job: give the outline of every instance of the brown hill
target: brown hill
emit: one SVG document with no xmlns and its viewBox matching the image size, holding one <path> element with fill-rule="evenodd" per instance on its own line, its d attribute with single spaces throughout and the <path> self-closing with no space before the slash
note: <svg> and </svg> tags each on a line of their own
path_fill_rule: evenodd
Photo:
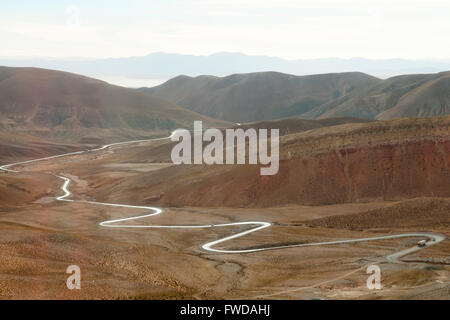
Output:
<svg viewBox="0 0 450 320">
<path fill-rule="evenodd" d="M 250 128 L 259 129 L 279 129 L 279 135 L 285 135 L 319 128 L 339 125 L 349 123 L 366 123 L 372 120 L 365 119 L 353 118 L 348 117 L 346 118 L 331 118 L 316 120 L 310 120 L 298 118 L 291 118 L 276 120 L 258 122 L 246 123 L 233 128 L 241 128 L 245 130 Z"/>
<path fill-rule="evenodd" d="M 14 68 L 0 67 L 0 132 L 12 132 L 16 135 L 26 134 L 58 142 L 85 143 L 99 143 L 153 136 L 159 134 L 164 134 L 178 127 L 191 127 L 194 120 L 203 120 L 207 125 L 224 126 L 224 122 L 211 119 L 139 91 L 112 85 L 105 82 L 70 73 L 32 68 Z"/>
<path fill-rule="evenodd" d="M 450 114 L 450 72 L 399 76 L 382 80 L 360 73 L 327 74 L 301 77 L 269 72 L 233 75 L 223 78 L 204 76 L 193 78 L 182 76 L 173 79 L 157 87 L 141 90 L 176 103 L 189 109 L 218 118 L 240 122 L 269 120 L 296 116 L 307 119 L 314 119 L 348 117 L 385 120 L 406 117 L 430 117 Z"/>
<path fill-rule="evenodd" d="M 141 90 L 189 109 L 215 118 L 238 122 L 243 122 L 269 120 L 284 118 L 300 115 L 320 105 L 359 89 L 376 83 L 381 80 L 362 73 L 350 73 L 328 74 L 305 76 L 296 76 L 274 72 L 260 72 L 247 74 L 236 74 L 221 78 L 212 76 L 201 76 L 193 78 L 186 76 L 181 76 L 174 78 L 159 86 L 152 88 L 142 88 Z"/>
<path fill-rule="evenodd" d="M 24 160 L 41 158 L 46 156 L 66 153 L 75 151 L 80 149 L 80 144 L 75 143 L 75 144 L 49 141 L 26 133 L 17 134 L 12 132 L 8 132 L 0 131 L 0 164 L 12 163 Z"/>
<path fill-rule="evenodd" d="M 450 114 L 450 72 L 425 75 L 410 75 L 394 77 L 383 81 L 366 88 L 355 91 L 350 94 L 320 106 L 302 115 L 303 117 L 314 119 L 318 118 L 341 117 L 349 116 L 363 118 L 375 118 L 385 120 L 406 117 L 426 117 L 441 116 Z"/>
<path fill-rule="evenodd" d="M 346 215 L 337 215 L 329 217 L 321 218 L 305 222 L 308 226 L 315 227 L 321 227 L 356 230 L 395 228 L 414 230 L 419 230 L 432 227 L 435 230 L 441 230 L 448 233 L 450 229 L 450 203 L 449 199 L 441 198 L 419 198 L 401 202 L 397 204 L 383 208 L 373 209 L 366 212 Z"/>
<path fill-rule="evenodd" d="M 131 199 L 136 202 L 152 199 L 149 203 L 165 206 L 247 206 L 266 207 L 289 204 L 320 205 L 353 202 L 364 202 L 384 200 L 399 200 L 417 197 L 450 197 L 450 116 L 441 118 L 405 119 L 364 123 L 353 123 L 315 129 L 283 136 L 280 140 L 280 168 L 278 174 L 273 176 L 261 176 L 259 166 L 241 165 L 220 165 L 216 166 L 198 165 L 188 165 L 174 166 L 113 181 L 106 179 L 95 195 L 97 199 L 119 199 L 124 201 Z M 133 158 L 124 159 L 120 162 L 129 163 L 143 162 Z M 170 147 L 162 148 L 156 149 L 170 155 Z"/>
<path fill-rule="evenodd" d="M 412 117 L 416 116 L 423 117 L 430 117 L 450 114 L 450 72 L 446 72 L 432 78 L 416 88 L 414 88 L 407 93 L 401 96 L 393 107 L 381 113 L 376 117 L 379 119 L 390 119 L 402 117 Z"/>
</svg>

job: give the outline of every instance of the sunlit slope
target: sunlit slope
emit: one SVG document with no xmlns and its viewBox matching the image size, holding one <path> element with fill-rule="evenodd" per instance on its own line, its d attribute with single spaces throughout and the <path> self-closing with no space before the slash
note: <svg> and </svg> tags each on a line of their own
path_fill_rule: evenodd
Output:
<svg viewBox="0 0 450 320">
<path fill-rule="evenodd" d="M 101 143 L 167 134 L 171 130 L 181 127 L 191 127 L 194 120 L 203 120 L 206 125 L 225 126 L 226 122 L 218 121 L 182 108 L 174 104 L 135 90 L 112 85 L 105 82 L 70 73 L 42 69 L 28 68 L 14 68 L 0 67 L 0 130 L 16 134 L 25 133 L 53 141 L 77 143 Z"/>
</svg>

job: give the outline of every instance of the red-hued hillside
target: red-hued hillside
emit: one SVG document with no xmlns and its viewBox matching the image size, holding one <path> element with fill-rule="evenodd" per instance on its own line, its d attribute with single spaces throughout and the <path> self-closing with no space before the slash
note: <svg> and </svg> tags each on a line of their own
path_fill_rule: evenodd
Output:
<svg viewBox="0 0 450 320">
<path fill-rule="evenodd" d="M 100 197 L 125 198 L 132 197 L 135 201 L 158 198 L 158 203 L 164 206 L 270 206 L 289 204 L 320 205 L 338 203 L 404 199 L 423 196 L 442 197 L 450 197 L 450 117 L 443 118 L 411 119 L 340 125 L 316 129 L 281 137 L 280 155 L 281 159 L 279 173 L 274 176 L 261 176 L 259 166 L 238 165 L 228 166 L 185 165 L 167 168 L 118 181 L 108 186 L 95 196 Z"/>
</svg>

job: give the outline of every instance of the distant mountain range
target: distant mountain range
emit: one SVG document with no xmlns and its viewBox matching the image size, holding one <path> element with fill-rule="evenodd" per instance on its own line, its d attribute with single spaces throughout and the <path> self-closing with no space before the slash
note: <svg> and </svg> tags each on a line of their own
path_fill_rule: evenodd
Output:
<svg viewBox="0 0 450 320">
<path fill-rule="evenodd" d="M 140 88 L 145 92 L 199 113 L 220 119 L 236 122 L 249 122 L 294 117 L 300 117 L 304 119 L 317 119 L 343 117 L 351 117 L 383 120 L 406 117 L 430 117 L 450 114 L 450 72 L 397 76 L 384 80 L 362 73 L 336 73 L 307 76 L 297 76 L 273 72 L 260 72 L 262 73 L 238 74 L 225 77 L 201 76 L 195 77 L 179 76 L 153 88 Z"/>
<path fill-rule="evenodd" d="M 147 79 L 154 79 L 159 83 L 181 74 L 192 76 L 205 75 L 225 76 L 236 73 L 248 73 L 268 71 L 273 71 L 297 75 L 307 75 L 324 73 L 353 72 L 357 71 L 383 78 L 398 75 L 418 73 L 431 73 L 450 70 L 450 60 L 416 60 L 394 59 L 373 60 L 362 58 L 341 59 L 337 58 L 289 60 L 274 57 L 245 55 L 241 53 L 231 53 L 224 52 L 205 56 L 200 56 L 164 53 L 153 53 L 146 56 L 137 57 L 85 60 L 72 59 L 68 60 L 44 58 L 34 59 L 0 59 L 0 65 L 16 67 L 36 67 L 59 70 L 77 73 L 102 79 L 121 85 L 137 87 L 146 85 Z M 135 80 L 127 82 L 127 78 Z M 139 86 L 139 79 L 143 80 Z"/>
</svg>

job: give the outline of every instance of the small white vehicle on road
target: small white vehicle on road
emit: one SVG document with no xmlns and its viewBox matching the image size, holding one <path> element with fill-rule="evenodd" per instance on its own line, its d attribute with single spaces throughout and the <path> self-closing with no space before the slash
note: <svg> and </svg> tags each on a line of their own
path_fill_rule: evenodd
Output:
<svg viewBox="0 0 450 320">
<path fill-rule="evenodd" d="M 427 240 L 420 240 L 419 242 L 418 240 L 417 246 L 422 247 L 426 246 L 427 242 Z"/>
</svg>

